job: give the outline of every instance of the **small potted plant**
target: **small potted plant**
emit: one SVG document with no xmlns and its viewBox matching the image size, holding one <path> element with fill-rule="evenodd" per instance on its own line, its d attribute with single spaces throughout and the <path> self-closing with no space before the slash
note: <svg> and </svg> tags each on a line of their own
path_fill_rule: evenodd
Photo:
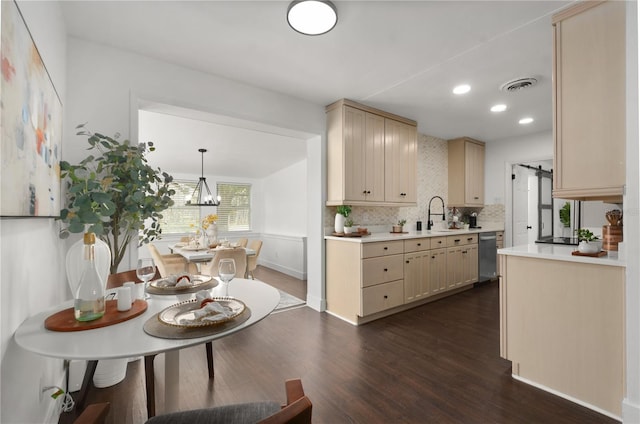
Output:
<svg viewBox="0 0 640 424">
<path fill-rule="evenodd" d="M 397 224 L 393 225 L 392 230 L 393 233 L 402 233 L 403 231 L 403 227 L 406 223 L 406 219 L 402 219 L 398 221 Z"/>
<path fill-rule="evenodd" d="M 354 223 L 352 219 L 350 218 L 346 218 L 344 222 L 344 232 L 345 234 L 349 234 L 353 232 L 353 227 Z"/>
<path fill-rule="evenodd" d="M 343 233 L 345 220 L 351 213 L 351 207 L 348 205 L 338 205 L 337 208 L 337 212 L 335 217 L 334 228 L 335 233 Z"/>
<path fill-rule="evenodd" d="M 579 241 L 578 248 L 579 253 L 597 253 L 601 251 L 602 245 L 602 241 L 597 238 L 590 230 L 582 228 L 575 230 Z"/>
</svg>

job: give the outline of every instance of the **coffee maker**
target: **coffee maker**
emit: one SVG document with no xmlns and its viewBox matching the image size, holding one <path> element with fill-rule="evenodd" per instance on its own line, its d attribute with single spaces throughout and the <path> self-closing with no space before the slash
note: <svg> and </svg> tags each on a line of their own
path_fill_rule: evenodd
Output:
<svg viewBox="0 0 640 424">
<path fill-rule="evenodd" d="M 468 218 L 469 218 L 469 228 L 481 228 L 477 226 L 477 213 L 473 212 Z"/>
</svg>

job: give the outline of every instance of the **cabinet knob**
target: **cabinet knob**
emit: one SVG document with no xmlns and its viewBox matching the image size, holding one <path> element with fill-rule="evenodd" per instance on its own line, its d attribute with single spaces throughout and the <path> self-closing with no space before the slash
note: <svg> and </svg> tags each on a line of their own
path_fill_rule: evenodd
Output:
<svg viewBox="0 0 640 424">
<path fill-rule="evenodd" d="M 406 263 L 408 264 L 411 262 L 408 260 L 406 260 Z"/>
<path fill-rule="evenodd" d="M 433 259 L 434 259 L 437 257 L 435 256 L 430 257 Z"/>
<path fill-rule="evenodd" d="M 386 246 L 382 249 L 387 250 L 388 250 L 388 246 L 387 248 Z"/>
<path fill-rule="evenodd" d="M 417 246 L 421 246 L 421 243 L 417 243 Z"/>
<path fill-rule="evenodd" d="M 480 198 L 476 196 L 476 197 L 473 198 L 476 200 L 478 200 Z"/>
<path fill-rule="evenodd" d="M 386 268 L 384 268 L 384 272 L 387 272 L 389 270 Z"/>
<path fill-rule="evenodd" d="M 368 189 L 366 193 L 369 194 L 371 193 Z"/>
<path fill-rule="evenodd" d="M 388 296 L 386 295 L 382 296 L 385 298 L 383 299 L 388 299 Z"/>
<path fill-rule="evenodd" d="M 363 192 L 363 194 L 367 194 L 367 190 L 363 190 L 362 194 Z"/>
</svg>

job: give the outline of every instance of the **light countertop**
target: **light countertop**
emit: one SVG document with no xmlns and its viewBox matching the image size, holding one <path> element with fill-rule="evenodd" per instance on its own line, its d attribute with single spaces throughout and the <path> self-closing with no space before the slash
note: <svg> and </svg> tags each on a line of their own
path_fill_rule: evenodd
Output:
<svg viewBox="0 0 640 424">
<path fill-rule="evenodd" d="M 379 242 L 398 240 L 405 240 L 419 238 L 439 237 L 482 233 L 487 232 L 504 231 L 504 227 L 500 224 L 488 225 L 484 224 L 481 228 L 465 230 L 435 230 L 411 231 L 404 233 L 378 232 L 374 232 L 369 235 L 360 237 L 343 237 L 330 235 L 326 235 L 324 239 L 358 243 Z"/>
<path fill-rule="evenodd" d="M 548 244 L 529 244 L 505 248 L 497 250 L 499 255 L 516 256 L 533 258 L 585 263 L 600 265 L 615 266 L 626 267 L 626 261 L 616 252 L 611 252 L 606 256 L 599 257 L 579 256 L 572 255 L 572 252 L 577 249 L 577 246 L 558 245 Z"/>
</svg>

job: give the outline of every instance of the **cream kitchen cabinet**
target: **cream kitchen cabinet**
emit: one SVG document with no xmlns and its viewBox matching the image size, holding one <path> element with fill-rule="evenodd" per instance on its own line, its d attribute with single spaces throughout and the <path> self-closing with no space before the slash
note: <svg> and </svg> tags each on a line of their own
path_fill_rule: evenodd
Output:
<svg viewBox="0 0 640 424">
<path fill-rule="evenodd" d="M 554 152 L 554 164 L 553 197 L 582 200 L 601 200 L 621 203 L 625 181 L 625 149 L 626 143 L 625 120 L 626 101 L 625 92 L 625 14 L 626 2 L 616 1 L 599 2 L 581 2 L 554 15 L 552 19 L 554 42 L 553 56 Z"/>
<path fill-rule="evenodd" d="M 448 140 L 448 206 L 465 207 L 479 207 L 484 206 L 484 177 L 485 143 L 468 137 Z"/>
<path fill-rule="evenodd" d="M 430 240 L 427 238 L 404 240 L 404 300 L 406 304 L 427 297 L 430 293 L 431 288 L 429 284 L 430 270 Z"/>
<path fill-rule="evenodd" d="M 504 232 L 500 231 L 496 232 L 496 248 L 498 249 L 502 249 L 504 246 Z"/>
<path fill-rule="evenodd" d="M 385 119 L 385 201 L 389 203 L 416 203 L 417 199 L 417 136 L 416 127 L 405 123 L 389 119 Z"/>
<path fill-rule="evenodd" d="M 446 261 L 447 265 L 447 289 L 449 290 L 472 284 L 478 281 L 479 272 L 478 265 L 478 237 L 476 233 L 472 235 L 460 235 L 447 237 Z"/>
<path fill-rule="evenodd" d="M 370 243 L 358 243 L 333 240 L 326 240 L 326 274 L 327 282 L 326 286 L 327 308 L 329 312 L 355 324 L 362 322 L 362 318 L 402 305 L 404 301 L 403 261 L 404 257 L 404 246 L 402 240 Z"/>
<path fill-rule="evenodd" d="M 429 270 L 428 275 L 429 293 L 431 296 L 436 295 L 447 290 L 447 268 L 446 266 L 447 262 L 446 249 L 441 248 L 439 249 L 433 249 L 429 251 Z"/>
<path fill-rule="evenodd" d="M 326 107 L 328 144 L 327 151 L 327 205 L 337 205 L 344 204 L 368 206 L 375 205 L 404 205 L 416 203 L 417 161 L 417 122 L 343 99 Z"/>
</svg>

